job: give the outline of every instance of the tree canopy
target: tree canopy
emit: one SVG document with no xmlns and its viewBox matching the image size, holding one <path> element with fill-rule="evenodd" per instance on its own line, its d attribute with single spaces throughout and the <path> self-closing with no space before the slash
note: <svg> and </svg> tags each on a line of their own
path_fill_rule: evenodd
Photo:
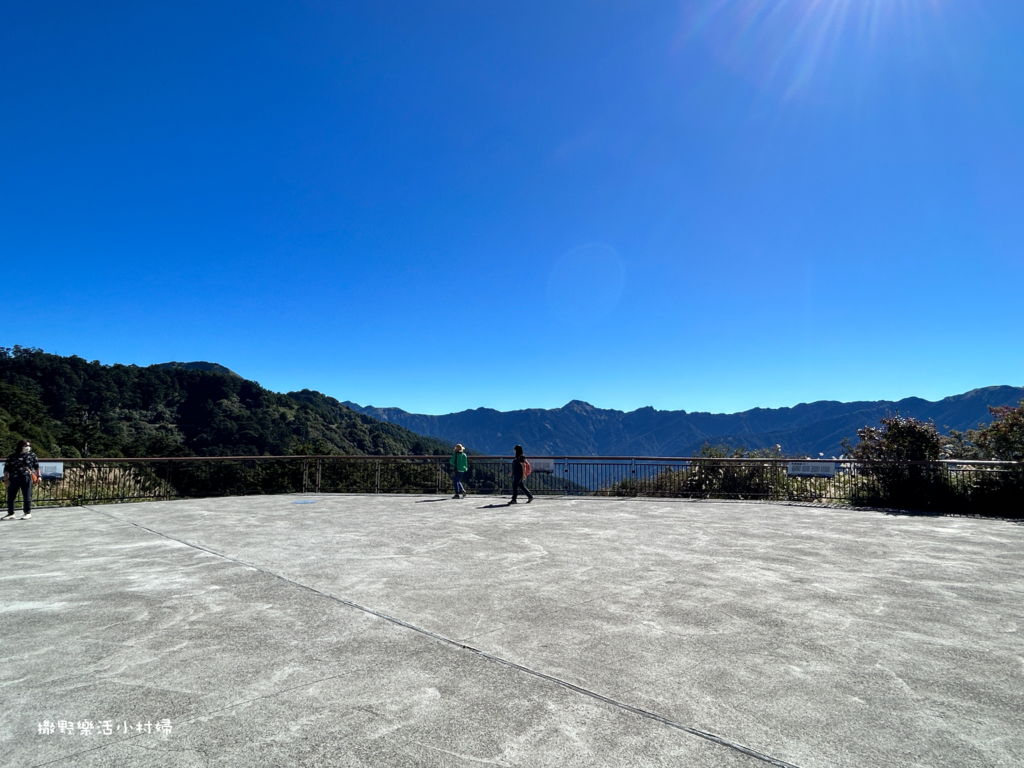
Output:
<svg viewBox="0 0 1024 768">
<path fill-rule="evenodd" d="M 953 429 L 945 447 L 946 453 L 950 458 L 985 459 L 1024 462 L 1024 399 L 1016 406 L 988 407 L 994 419 L 988 424 L 980 424 L 977 429 L 962 432 Z"/>
<path fill-rule="evenodd" d="M 942 441 L 934 424 L 922 422 L 914 418 L 902 417 L 897 414 L 880 419 L 881 427 L 866 426 L 857 430 L 859 441 L 854 447 L 844 440 L 844 449 L 851 458 L 863 461 L 884 461 L 897 462 L 920 461 L 934 461 L 940 459 L 942 452 Z"/>
</svg>

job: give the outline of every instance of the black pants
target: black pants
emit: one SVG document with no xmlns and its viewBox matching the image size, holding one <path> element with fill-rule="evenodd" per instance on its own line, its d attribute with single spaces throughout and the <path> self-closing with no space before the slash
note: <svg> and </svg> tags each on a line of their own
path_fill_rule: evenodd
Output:
<svg viewBox="0 0 1024 768">
<path fill-rule="evenodd" d="M 512 501 L 516 501 L 519 488 L 532 501 L 533 495 L 526 487 L 523 478 L 513 476 L 512 495 Z"/>
<path fill-rule="evenodd" d="M 9 484 L 7 490 L 7 499 L 8 513 L 12 515 L 14 514 L 15 499 L 19 489 L 21 489 L 24 506 L 24 514 L 29 514 L 31 511 L 32 482 L 31 478 L 20 474 L 15 474 L 10 477 Z"/>
</svg>

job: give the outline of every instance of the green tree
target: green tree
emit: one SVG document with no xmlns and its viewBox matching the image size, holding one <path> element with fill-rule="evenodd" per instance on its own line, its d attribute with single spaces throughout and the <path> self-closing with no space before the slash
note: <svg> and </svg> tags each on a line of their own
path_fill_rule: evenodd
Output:
<svg viewBox="0 0 1024 768">
<path fill-rule="evenodd" d="M 907 462 L 914 461 L 936 461 L 942 456 L 943 442 L 934 424 L 922 422 L 914 418 L 902 417 L 897 414 L 893 416 L 881 418 L 881 428 L 868 426 L 857 430 L 859 440 L 856 445 L 851 445 L 845 437 L 842 442 L 843 449 L 851 458 L 861 461 Z"/>
<path fill-rule="evenodd" d="M 857 431 L 859 442 L 855 446 L 843 439 L 843 450 L 852 458 L 865 463 L 859 470 L 861 484 L 855 490 L 852 501 L 859 504 L 906 509 L 942 509 L 955 502 L 955 492 L 949 485 L 947 475 L 938 464 L 913 462 L 935 462 L 942 456 L 943 442 L 934 424 L 922 422 L 914 418 L 902 417 L 898 414 L 881 419 L 881 427 L 866 426 Z"/>
<path fill-rule="evenodd" d="M 1020 462 L 1024 461 L 1024 399 L 1016 406 L 988 407 L 994 418 L 989 425 L 981 427 L 974 433 L 974 441 L 989 457 L 999 460 Z"/>
<path fill-rule="evenodd" d="M 87 458 L 94 454 L 102 441 L 102 429 L 99 415 L 84 405 L 75 404 L 69 411 L 64 423 L 64 432 L 62 442 L 77 449 L 80 455 Z"/>
<path fill-rule="evenodd" d="M 1016 406 L 988 407 L 993 419 L 989 424 L 981 423 L 977 429 L 962 431 L 950 430 L 950 435 L 943 440 L 944 455 L 950 459 L 981 460 L 994 460 L 1024 462 L 1024 399 Z"/>
</svg>

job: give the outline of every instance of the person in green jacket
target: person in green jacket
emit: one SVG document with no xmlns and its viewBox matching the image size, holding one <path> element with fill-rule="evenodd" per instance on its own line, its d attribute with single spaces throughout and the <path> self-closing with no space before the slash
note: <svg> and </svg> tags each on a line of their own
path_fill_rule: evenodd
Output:
<svg viewBox="0 0 1024 768">
<path fill-rule="evenodd" d="M 454 452 L 449 461 L 450 465 L 454 468 L 453 480 L 455 492 L 454 499 L 464 498 L 467 494 L 461 481 L 464 474 L 468 468 L 468 458 L 462 444 L 456 444 Z"/>
</svg>

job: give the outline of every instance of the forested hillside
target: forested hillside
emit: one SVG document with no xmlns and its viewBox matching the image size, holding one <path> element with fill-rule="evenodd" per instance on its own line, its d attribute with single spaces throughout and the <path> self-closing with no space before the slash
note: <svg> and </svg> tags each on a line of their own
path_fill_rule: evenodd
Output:
<svg viewBox="0 0 1024 768">
<path fill-rule="evenodd" d="M 448 453 L 451 445 L 441 440 L 420 436 L 396 424 L 384 424 L 318 392 L 306 390 L 285 394 L 272 392 L 223 368 L 203 371 L 190 364 L 165 364 L 153 366 L 107 365 L 16 346 L 0 349 L 0 453 L 9 454 L 18 438 L 30 438 L 38 455 L 70 457 L 269 455 L 344 453 L 381 455 Z"/>
</svg>

